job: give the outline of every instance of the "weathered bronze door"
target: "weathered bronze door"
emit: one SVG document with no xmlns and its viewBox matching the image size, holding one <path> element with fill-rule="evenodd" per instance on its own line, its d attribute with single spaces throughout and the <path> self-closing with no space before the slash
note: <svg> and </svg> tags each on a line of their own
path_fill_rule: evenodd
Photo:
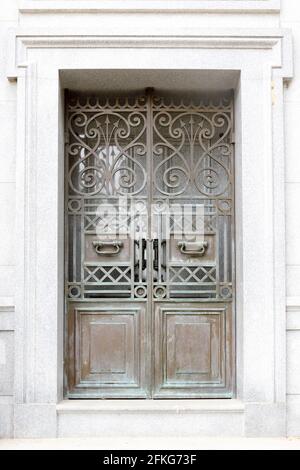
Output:
<svg viewBox="0 0 300 470">
<path fill-rule="evenodd" d="M 232 133 L 233 109 L 231 98 L 225 97 L 213 101 L 189 102 L 164 98 L 147 92 L 146 96 L 104 99 L 85 95 L 69 95 L 66 104 L 66 324 L 66 395 L 71 398 L 177 398 L 232 397 L 234 388 L 233 247 L 234 190 Z"/>
</svg>

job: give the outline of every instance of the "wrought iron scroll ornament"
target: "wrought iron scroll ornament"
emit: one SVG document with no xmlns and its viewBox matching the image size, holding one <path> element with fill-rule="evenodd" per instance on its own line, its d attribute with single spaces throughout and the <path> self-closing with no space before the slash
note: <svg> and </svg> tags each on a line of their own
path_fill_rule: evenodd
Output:
<svg viewBox="0 0 300 470">
<path fill-rule="evenodd" d="M 67 199 L 69 256 L 67 274 L 67 290 L 70 299 L 85 300 L 101 297 L 119 297 L 134 300 L 146 298 L 149 293 L 147 289 L 149 273 L 152 277 L 152 296 L 157 299 L 169 299 L 173 297 L 190 297 L 231 300 L 232 290 L 232 257 L 233 179 L 233 159 L 232 138 L 233 112 L 232 99 L 219 99 L 214 102 L 185 102 L 154 96 L 106 99 L 74 95 L 68 98 L 66 122 L 67 126 L 66 158 L 67 172 Z M 163 233 L 163 208 L 178 205 L 183 209 L 189 205 L 194 209 L 199 205 L 204 208 L 203 238 L 187 239 L 185 234 L 175 243 L 170 239 L 175 238 L 178 220 L 170 218 L 169 224 L 170 240 Z M 147 232 L 148 219 L 152 217 L 158 227 L 158 233 L 154 236 Z M 111 207 L 118 216 L 118 223 L 112 222 L 112 215 L 104 211 L 99 215 L 99 207 Z M 149 272 L 149 242 L 153 240 L 153 263 Z M 132 205 L 144 208 L 137 217 L 132 215 Z M 127 198 L 129 202 L 121 210 L 118 206 L 121 198 Z M 136 236 L 131 236 L 133 224 Z M 154 213 L 151 205 L 158 208 Z"/>
<path fill-rule="evenodd" d="M 231 181 L 230 176 L 230 170 L 225 158 L 231 156 L 231 145 L 226 140 L 231 131 L 231 124 L 229 115 L 219 111 L 210 116 L 201 112 L 192 112 L 188 111 L 174 115 L 166 111 L 159 111 L 154 118 L 154 132 L 158 141 L 154 145 L 154 155 L 159 158 L 159 162 L 156 166 L 154 172 L 154 181 L 156 187 L 161 194 L 176 196 L 184 193 L 190 184 L 194 185 L 200 193 L 206 196 L 220 196 L 226 192 Z M 158 176 L 162 172 L 162 177 Z"/>
<path fill-rule="evenodd" d="M 107 111 L 92 113 L 76 112 L 71 115 L 69 121 L 69 131 L 74 140 L 69 146 L 69 156 L 76 158 L 69 171 L 69 185 L 77 195 L 117 194 L 121 195 L 126 193 L 137 194 L 143 189 L 146 183 L 146 172 L 138 158 L 145 155 L 147 151 L 146 145 L 141 139 L 146 129 L 146 115 L 138 111 L 128 112 L 125 117 L 121 112 Z M 141 173 L 142 177 L 137 186 L 137 172 Z"/>
</svg>

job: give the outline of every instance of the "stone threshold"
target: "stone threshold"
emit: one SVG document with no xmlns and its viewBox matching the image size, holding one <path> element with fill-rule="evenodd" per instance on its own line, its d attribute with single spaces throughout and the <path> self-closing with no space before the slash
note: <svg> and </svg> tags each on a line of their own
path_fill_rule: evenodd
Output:
<svg viewBox="0 0 300 470">
<path fill-rule="evenodd" d="M 78 413 L 86 412 L 99 413 L 142 412 L 153 413 L 157 412 L 174 413 L 197 413 L 202 412 L 243 413 L 245 409 L 245 405 L 241 400 L 233 399 L 212 399 L 208 400 L 204 399 L 176 400 L 114 400 L 105 400 L 101 399 L 97 400 L 70 400 L 62 400 L 57 404 L 56 409 L 58 414 L 80 412 Z"/>
</svg>

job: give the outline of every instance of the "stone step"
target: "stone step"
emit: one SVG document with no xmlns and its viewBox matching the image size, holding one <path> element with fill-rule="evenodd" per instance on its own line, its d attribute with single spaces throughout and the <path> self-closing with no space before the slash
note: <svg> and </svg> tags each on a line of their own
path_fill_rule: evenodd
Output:
<svg viewBox="0 0 300 470">
<path fill-rule="evenodd" d="M 68 400 L 57 405 L 58 425 L 57 437 L 127 437 L 131 436 L 145 437 L 149 436 L 176 437 L 188 436 L 193 437 L 208 437 L 212 436 L 233 437 L 242 437 L 244 433 L 244 405 L 238 400 L 111 400 L 92 400 L 88 401 Z"/>
</svg>

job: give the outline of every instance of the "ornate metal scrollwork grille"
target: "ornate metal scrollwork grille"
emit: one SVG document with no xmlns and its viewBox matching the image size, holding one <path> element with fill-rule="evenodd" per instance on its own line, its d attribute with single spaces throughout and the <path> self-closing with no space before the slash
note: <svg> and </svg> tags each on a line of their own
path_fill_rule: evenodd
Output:
<svg viewBox="0 0 300 470">
<path fill-rule="evenodd" d="M 67 292 L 70 300 L 89 300 L 99 298 L 119 298 L 139 300 L 151 297 L 155 299 L 190 298 L 231 301 L 233 288 L 233 186 L 234 178 L 232 138 L 233 108 L 231 97 L 213 102 L 188 103 L 154 96 L 106 99 L 74 95 L 69 98 L 67 106 L 67 192 L 66 199 L 68 222 Z"/>
</svg>

